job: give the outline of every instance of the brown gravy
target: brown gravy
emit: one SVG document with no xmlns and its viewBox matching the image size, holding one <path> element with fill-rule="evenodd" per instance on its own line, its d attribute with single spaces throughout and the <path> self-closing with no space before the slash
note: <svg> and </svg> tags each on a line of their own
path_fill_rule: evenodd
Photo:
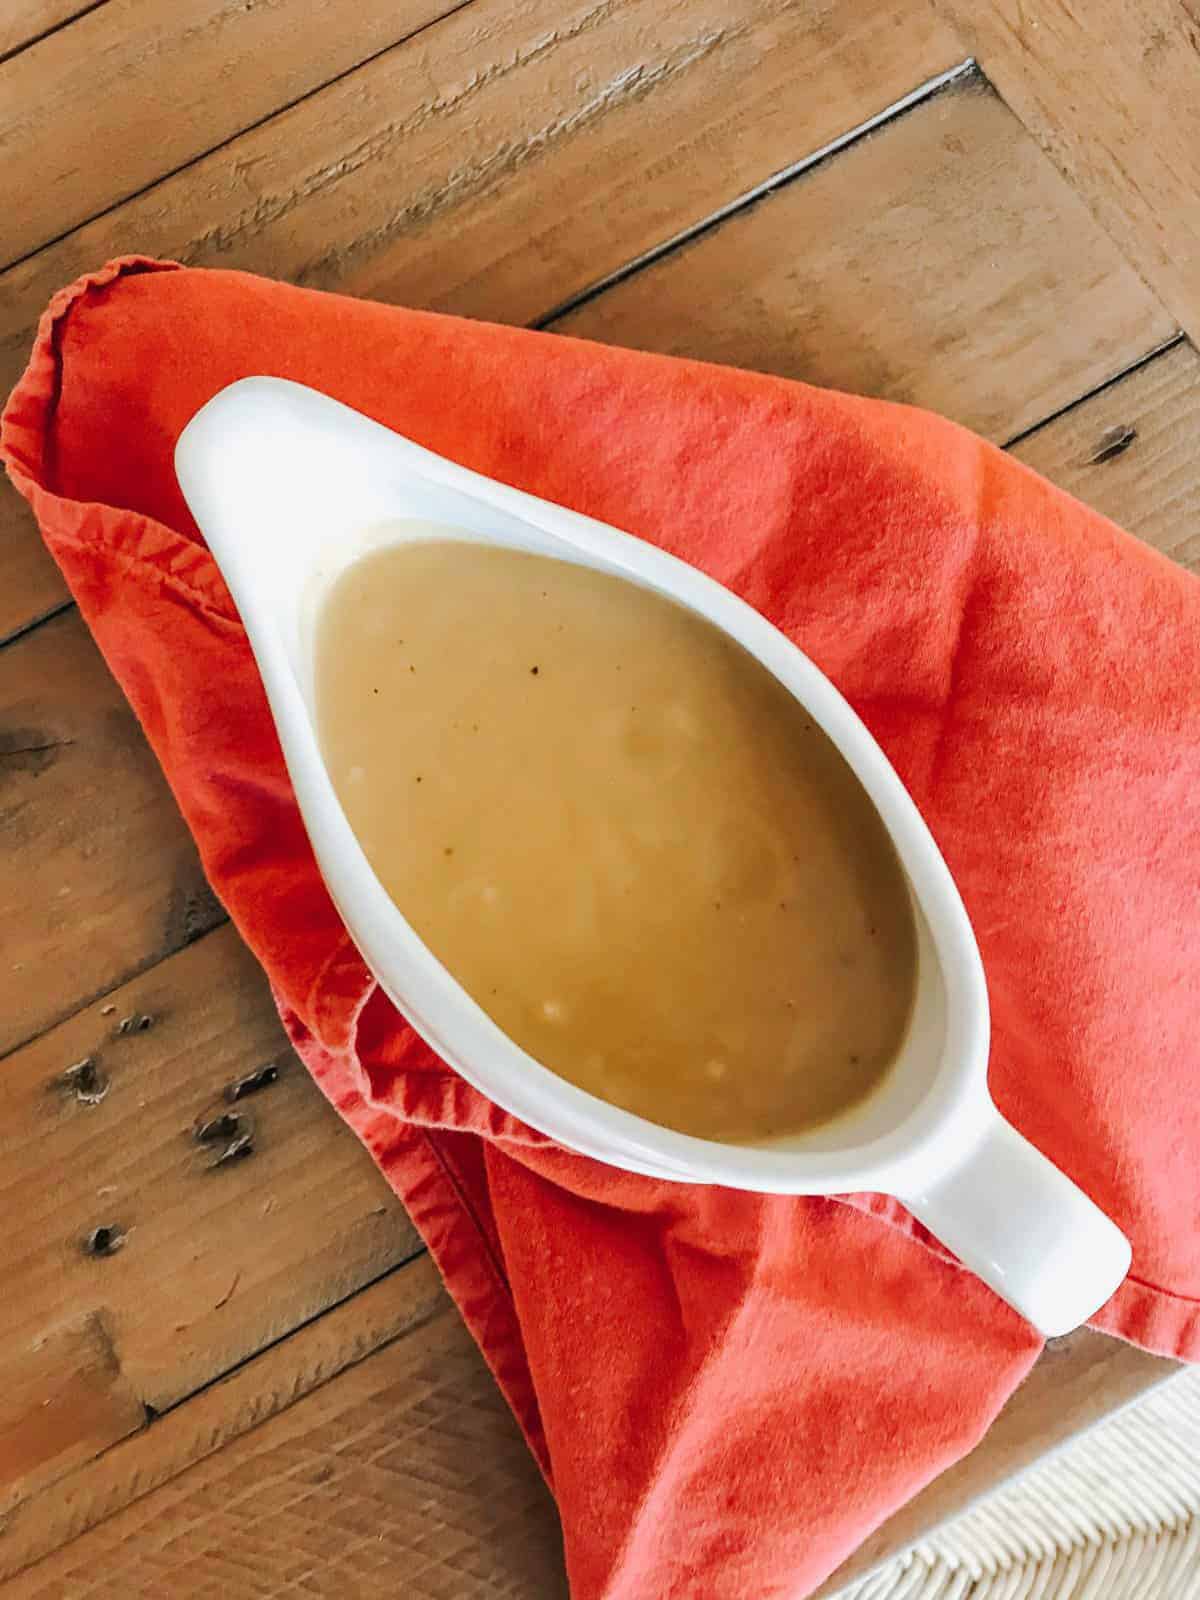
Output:
<svg viewBox="0 0 1200 1600">
<path fill-rule="evenodd" d="M 770 673 L 719 630 L 673 602 L 620 578 L 537 555 L 449 539 L 398 545 L 365 556 L 336 580 L 317 620 L 316 685 L 320 741 L 337 794 L 375 872 L 424 942 L 518 1045 L 569 1082 L 665 1126 L 708 1138 L 749 1142 L 823 1122 L 868 1094 L 895 1058 L 907 1027 L 916 977 L 915 929 L 903 872 L 876 810 L 836 748 Z"/>
</svg>

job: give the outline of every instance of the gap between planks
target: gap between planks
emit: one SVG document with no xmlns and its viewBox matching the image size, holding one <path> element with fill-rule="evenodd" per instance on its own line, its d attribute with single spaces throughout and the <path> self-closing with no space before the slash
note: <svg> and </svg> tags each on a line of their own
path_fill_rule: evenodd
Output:
<svg viewBox="0 0 1200 1600">
<path fill-rule="evenodd" d="M 1043 430 L 1114 388 L 1143 369 L 1180 346 L 1189 342 L 1185 332 L 1177 333 L 1127 365 L 1111 377 L 1096 385 L 1086 393 L 1057 408 L 1043 418 L 1016 433 L 1004 442 L 1002 448 L 1008 451 L 1014 450 Z"/>
<path fill-rule="evenodd" d="M 442 1286 L 426 1246 L 417 1235 L 417 1246 L 401 1260 L 334 1299 L 274 1338 L 268 1340 L 255 1350 L 160 1409 L 147 1406 L 148 1421 L 160 1421 L 172 1417 L 181 1407 L 191 1404 L 295 1339 L 304 1336 L 309 1329 L 340 1312 L 346 1311 L 349 1324 L 351 1307 L 356 1315 L 361 1306 L 384 1299 L 382 1287 L 420 1263 L 428 1264 L 429 1272 L 422 1265 L 420 1282 L 424 1283 L 426 1276 L 439 1290 Z M 319 1382 L 323 1383 L 412 1329 L 437 1309 L 437 1302 L 431 1298 L 429 1310 L 412 1321 L 405 1320 L 379 1335 L 379 1342 L 355 1346 L 343 1364 L 324 1373 Z M 287 1404 L 311 1390 L 304 1389 L 292 1395 Z M 372 1296 L 370 1303 L 362 1300 L 368 1295 Z"/>
<path fill-rule="evenodd" d="M 109 0 L 92 0 L 72 7 L 72 0 L 65 0 L 59 15 L 46 22 L 44 26 L 38 22 L 26 23 L 34 29 L 32 33 L 18 37 L 18 32 L 22 24 L 17 21 L 11 22 L 9 36 L 14 42 L 0 48 L 0 67 L 27 50 L 47 40 L 67 27 L 106 5 Z"/>
<path fill-rule="evenodd" d="M 1032 0 L 933 0 L 934 11 L 977 58 L 996 88 L 1133 267 L 1194 340 L 1200 340 L 1200 231 L 1195 197 L 1200 181 L 1200 100 L 1196 93 L 1196 71 L 1200 56 L 1200 18 L 1189 0 L 1095 0 L 1083 5 Z"/>
<path fill-rule="evenodd" d="M 973 58 L 967 57 L 956 65 L 932 77 L 875 114 L 757 184 L 686 229 L 680 231 L 560 303 L 530 324 L 543 331 L 633 276 L 696 241 L 755 204 L 810 173 L 830 159 L 852 148 L 858 142 L 932 99 L 937 93 L 977 76 L 984 83 Z"/>
<path fill-rule="evenodd" d="M 428 17 L 420 24 L 290 98 L 281 100 L 279 104 L 209 145 L 92 211 L 72 222 L 70 226 L 47 236 L 28 249 L 0 262 L 0 274 L 19 267 L 76 232 L 115 212 L 263 126 L 333 87 L 395 51 L 410 46 L 427 31 L 438 26 L 473 4 L 475 0 L 458 0 L 437 15 Z M 99 0 L 30 43 L 36 44 L 107 5 L 109 0 Z M 1 67 L 26 47 L 20 47 L 0 60 Z"/>
<path fill-rule="evenodd" d="M 0 1541 L 0 1581 L 8 1579 L 321 1388 L 386 1347 L 425 1326 L 442 1311 L 451 1315 L 448 1298 L 431 1258 L 424 1251 L 259 1352 L 105 1450 L 43 1494 L 19 1502 L 7 1516 Z M 52 1517 L 45 1516 L 48 1501 L 53 1509 Z"/>
<path fill-rule="evenodd" d="M 49 608 L 13 628 L 6 634 L 0 637 L 0 651 L 13 644 L 65 612 L 74 608 L 75 602 L 68 598 Z M 0 1052 L 0 1060 L 4 1054 Z"/>
</svg>

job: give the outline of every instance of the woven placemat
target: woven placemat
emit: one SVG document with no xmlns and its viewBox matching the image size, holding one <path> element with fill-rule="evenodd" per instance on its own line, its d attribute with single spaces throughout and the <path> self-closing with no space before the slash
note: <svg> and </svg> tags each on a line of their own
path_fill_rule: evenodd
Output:
<svg viewBox="0 0 1200 1600">
<path fill-rule="evenodd" d="M 1162 1383 L 1153 1392 L 984 1499 L 872 1575 L 843 1588 L 833 1600 L 1200 1600 L 1200 1370 L 1188 1369 Z"/>
</svg>

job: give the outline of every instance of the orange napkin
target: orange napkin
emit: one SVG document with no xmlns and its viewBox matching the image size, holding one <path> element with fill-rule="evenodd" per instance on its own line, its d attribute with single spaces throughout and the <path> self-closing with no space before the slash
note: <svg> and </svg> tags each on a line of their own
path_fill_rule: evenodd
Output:
<svg viewBox="0 0 1200 1600">
<path fill-rule="evenodd" d="M 250 373 L 278 374 L 316 386 L 464 464 L 658 541 L 732 587 L 800 643 L 846 693 L 898 768 L 942 846 L 978 931 L 995 1011 L 991 1082 L 1000 1108 L 1113 1215 L 1134 1240 L 1134 1273 L 1096 1321 L 1161 1352 L 1200 1354 L 1200 584 L 973 436 L 930 415 L 762 377 L 325 296 L 247 277 L 132 260 L 111 265 L 56 298 L 3 422 L 3 452 L 108 662 L 141 719 L 226 907 L 267 970 L 295 1047 L 411 1210 L 557 1495 L 576 1600 L 793 1600 L 816 1584 L 891 1510 L 974 1444 L 1039 1352 L 1038 1336 L 886 1201 L 767 1198 L 633 1178 L 558 1149 L 485 1102 L 429 1053 L 373 988 L 317 877 L 242 628 L 173 480 L 171 450 L 182 425 L 219 387 Z"/>
</svg>

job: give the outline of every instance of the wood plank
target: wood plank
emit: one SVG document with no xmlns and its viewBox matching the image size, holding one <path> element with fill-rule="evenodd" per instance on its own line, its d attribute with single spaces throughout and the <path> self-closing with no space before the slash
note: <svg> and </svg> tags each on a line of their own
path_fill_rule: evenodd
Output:
<svg viewBox="0 0 1200 1600">
<path fill-rule="evenodd" d="M 1194 340 L 1200 340 L 1200 215 L 1195 200 L 1200 188 L 1200 97 L 1197 93 L 1200 22 L 1195 7 L 1180 0 L 1092 0 L 1085 6 L 1016 0 L 934 0 L 938 10 L 957 31 L 1010 106 L 1040 142 L 1120 248 Z"/>
<path fill-rule="evenodd" d="M 308 1396 L 344 1371 L 446 1311 L 449 1305 L 431 1260 L 421 1255 L 276 1343 L 178 1407 L 159 1417 L 58 1484 L 54 1493 L 23 1502 L 8 1516 L 0 1546 L 0 1578 L 7 1578 L 61 1546 Z M 6 1595 L 28 1587 L 23 1581 L 3 1588 Z"/>
<path fill-rule="evenodd" d="M 38 533 L 31 514 L 4 477 L 0 476 L 0 529 L 12 530 L 14 537 L 5 539 L 0 557 L 1 581 L 8 587 L 0 593 L 0 649 L 24 632 L 68 604 L 68 593 L 58 568 Z"/>
<path fill-rule="evenodd" d="M 996 1489 L 1057 1448 L 1179 1371 L 1179 1365 L 1085 1328 L 1050 1344 L 974 1451 L 945 1472 L 876 1530 L 811 1598 L 831 1597 L 845 1584 L 864 1577 L 961 1512 L 981 1496 Z"/>
<path fill-rule="evenodd" d="M 958 82 L 931 101 L 555 323 L 563 332 L 731 364 L 930 407 L 1002 442 L 1169 339 L 1174 322 L 1130 269 L 1013 115 L 980 78 Z"/>
<path fill-rule="evenodd" d="M 0 1513 L 48 1486 L 72 1468 L 81 1465 L 144 1424 L 145 1410 L 121 1365 L 102 1315 L 90 1313 L 38 1335 L 6 1361 L 0 1356 L 3 1383 L 0 1387 Z"/>
<path fill-rule="evenodd" d="M 849 13 L 831 0 L 801 7 L 777 0 L 471 0 L 473 4 L 0 276 L 0 392 L 17 380 L 37 317 L 55 290 L 109 256 L 136 249 L 203 265 L 244 268 L 318 287 L 514 323 L 536 321 L 596 280 L 710 214 L 900 98 L 924 79 L 956 64 L 958 47 L 921 0 L 864 0 Z M 38 536 L 23 506 L 6 484 L 0 490 L 0 639 L 61 602 L 66 591 L 51 564 L 27 551 Z"/>
<path fill-rule="evenodd" d="M 1200 358 L 1191 343 L 1181 342 L 1120 381 L 1035 431 L 1014 446 L 1012 454 L 1192 571 L 1200 573 L 1200 466 L 1195 443 L 1200 431 Z"/>
<path fill-rule="evenodd" d="M 107 3 L 109 0 L 6 0 L 3 9 L 0 13 L 0 62 L 86 11 Z"/>
<path fill-rule="evenodd" d="M 231 4 L 226 0 L 113 0 L 0 65 L 0 215 L 6 219 L 0 238 L 0 264 L 6 265 L 68 231 L 402 40 L 453 8 L 463 0 L 358 0 L 350 28 L 342 0 L 278 0 L 271 4 Z"/>
<path fill-rule="evenodd" d="M 87 1407 L 64 1424 L 52 1456 L 11 1458 L 0 1486 L 0 1512 L 23 1493 L 31 1470 L 42 1483 L 108 1429 L 120 1436 L 142 1423 L 144 1405 L 163 1410 L 413 1255 L 421 1245 L 406 1215 L 356 1138 L 329 1107 L 287 1045 L 260 970 L 227 925 L 5 1059 L 0 1078 L 0 1206 L 6 1218 L 4 1299 L 0 1312 L 0 1395 L 10 1434 L 32 1450 L 41 1399 L 25 1379 L 31 1364 L 57 1388 L 80 1387 L 79 1336 L 58 1331 L 86 1321 L 88 1339 L 99 1347 L 86 1387 Z M 227 1087 L 265 1066 L 272 1068 L 257 1090 L 229 1103 Z M 222 1115 L 234 1119 L 215 1138 L 198 1139 L 197 1128 Z M 252 1143 L 237 1159 L 223 1159 L 247 1131 Z"/>
<path fill-rule="evenodd" d="M 555 1511 L 503 1401 L 456 1313 L 446 1309 L 107 1520 L 21 1576 L 22 1600 L 59 1600 L 66 1595 L 126 1600 L 133 1594 L 249 1600 L 271 1590 L 392 1600 L 399 1584 L 407 1600 L 498 1600 L 502 1597 L 565 1597 L 567 1593 Z"/>
<path fill-rule="evenodd" d="M 13 931 L 0 958 L 0 1054 L 220 922 L 223 914 L 207 887 L 197 853 L 136 721 L 74 610 L 47 622 L 0 652 L 0 864 L 0 924 Z"/>
</svg>

